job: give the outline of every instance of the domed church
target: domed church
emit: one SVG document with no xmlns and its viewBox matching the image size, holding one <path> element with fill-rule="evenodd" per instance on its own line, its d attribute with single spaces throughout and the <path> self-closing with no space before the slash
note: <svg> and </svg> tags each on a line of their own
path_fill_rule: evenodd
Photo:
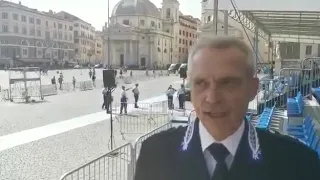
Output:
<svg viewBox="0 0 320 180">
<path fill-rule="evenodd" d="M 153 3 L 148 0 L 120 0 L 113 9 L 110 19 L 110 26 L 106 25 L 103 30 L 105 38 L 104 45 L 104 50 L 105 64 L 108 64 L 108 57 L 110 57 L 109 63 L 114 67 L 120 67 L 124 66 L 131 67 L 145 67 L 150 68 L 157 67 L 161 67 L 176 61 L 172 57 L 172 50 L 174 46 L 176 33 L 179 33 L 179 2 L 176 0 L 163 0 L 162 4 L 162 8 L 157 8 Z M 110 48 L 108 48 L 108 40 L 109 39 Z M 108 56 L 108 49 L 111 50 Z"/>
</svg>

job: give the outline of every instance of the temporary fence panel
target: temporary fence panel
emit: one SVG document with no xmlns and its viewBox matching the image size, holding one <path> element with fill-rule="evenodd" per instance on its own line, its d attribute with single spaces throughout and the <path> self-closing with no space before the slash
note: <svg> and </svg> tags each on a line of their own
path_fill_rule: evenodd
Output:
<svg viewBox="0 0 320 180">
<path fill-rule="evenodd" d="M 92 90 L 94 87 L 92 81 L 82 81 L 84 82 L 80 82 L 80 89 L 81 91 Z"/>
<path fill-rule="evenodd" d="M 308 78 L 309 78 L 310 82 L 310 86 L 313 88 L 319 88 L 320 86 L 320 57 L 314 57 L 312 58 L 307 58 L 303 60 L 301 64 L 302 64 L 302 68 L 310 71 L 307 73 L 305 73 Z"/>
<path fill-rule="evenodd" d="M 42 84 L 41 89 L 43 96 L 57 95 L 55 94 L 59 93 L 57 91 L 57 86 L 55 85 L 43 85 Z"/>
<path fill-rule="evenodd" d="M 154 135 L 167 130 L 173 127 L 173 123 L 169 122 L 166 123 L 159 127 L 151 131 L 150 131 L 144 135 L 139 137 L 135 142 L 134 149 L 136 152 L 136 156 L 135 160 L 136 158 L 136 161 L 139 156 L 142 143 L 148 138 Z"/>
<path fill-rule="evenodd" d="M 152 103 L 139 103 L 137 108 L 134 107 L 134 104 L 127 104 L 127 114 L 119 114 L 121 105 L 115 106 L 118 108 L 113 109 L 116 115 L 120 115 L 115 117 L 119 130 L 120 134 L 121 134 L 123 139 L 129 140 L 133 140 L 137 137 L 131 135 L 137 135 L 144 134 L 168 122 L 169 120 L 169 116 L 167 112 L 167 101 L 160 102 Z M 130 135 L 130 138 L 127 138 L 126 135 Z M 124 111 L 121 113 L 125 113 Z"/>
<path fill-rule="evenodd" d="M 123 115 L 118 117 L 118 121 L 120 126 L 120 132 L 123 138 L 124 139 L 128 139 L 124 136 L 129 134 L 131 139 L 133 134 L 144 134 L 168 122 L 169 121 L 169 117 L 168 115 L 160 114 L 152 114 L 151 116 L 147 115 L 133 116 L 127 115 Z"/>
<path fill-rule="evenodd" d="M 98 158 L 62 176 L 61 180 L 119 180 L 132 180 L 133 174 L 133 166 L 132 162 L 134 162 L 132 152 L 132 144 L 125 144 Z"/>
<path fill-rule="evenodd" d="M 8 101 L 9 99 L 9 90 L 7 89 L 2 89 L 0 92 L 0 100 L 3 101 Z"/>
</svg>

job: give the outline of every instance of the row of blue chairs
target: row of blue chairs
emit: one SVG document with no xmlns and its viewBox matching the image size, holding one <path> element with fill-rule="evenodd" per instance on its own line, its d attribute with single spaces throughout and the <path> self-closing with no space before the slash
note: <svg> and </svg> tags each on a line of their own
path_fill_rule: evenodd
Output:
<svg viewBox="0 0 320 180">
<path fill-rule="evenodd" d="M 296 97 L 292 98 L 288 98 L 287 101 L 287 116 L 290 117 L 301 117 L 303 114 L 304 106 L 303 97 L 301 93 L 299 92 L 298 92 Z"/>
<path fill-rule="evenodd" d="M 275 106 L 274 106 L 270 108 L 266 107 L 263 111 L 258 120 L 256 126 L 258 128 L 264 129 L 268 129 L 269 126 L 271 122 L 272 118 L 273 115 L 275 110 Z"/>
<path fill-rule="evenodd" d="M 312 118 L 309 116 L 307 116 L 304 120 L 302 124 L 294 125 L 288 125 L 287 130 L 288 134 L 298 139 L 317 152 L 320 159 L 320 138 L 316 133 L 317 131 L 313 122 Z"/>
</svg>

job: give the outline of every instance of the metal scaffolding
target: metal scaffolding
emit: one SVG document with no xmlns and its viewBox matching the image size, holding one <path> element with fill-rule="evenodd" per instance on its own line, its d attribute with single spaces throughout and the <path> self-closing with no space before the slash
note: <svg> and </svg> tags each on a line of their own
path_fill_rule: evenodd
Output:
<svg viewBox="0 0 320 180">
<path fill-rule="evenodd" d="M 313 43 L 320 44 L 320 12 L 312 11 L 283 11 L 261 10 L 241 10 L 237 11 L 233 10 L 229 10 L 228 13 L 231 18 L 239 23 L 243 24 L 246 28 L 253 33 L 256 33 L 256 28 L 258 31 L 258 35 L 262 38 L 267 41 L 294 42 L 309 43 Z"/>
</svg>

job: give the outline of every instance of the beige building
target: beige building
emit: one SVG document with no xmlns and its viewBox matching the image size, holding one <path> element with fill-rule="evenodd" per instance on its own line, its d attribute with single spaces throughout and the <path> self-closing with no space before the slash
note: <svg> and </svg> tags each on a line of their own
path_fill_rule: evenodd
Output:
<svg viewBox="0 0 320 180">
<path fill-rule="evenodd" d="M 197 30 L 199 23 L 200 25 L 200 20 L 189 15 L 180 15 L 179 20 L 179 34 L 178 39 L 179 37 L 178 44 L 178 48 L 173 51 L 178 52 L 177 54 L 178 58 L 177 59 L 179 63 L 187 63 L 188 53 L 190 49 L 197 39 Z"/>
<path fill-rule="evenodd" d="M 95 39 L 95 51 L 94 56 L 93 56 L 95 60 L 95 64 L 102 63 L 103 63 L 104 59 L 103 60 L 104 56 L 103 58 L 104 53 L 103 50 L 104 50 L 103 45 L 103 39 L 104 37 L 102 32 L 96 32 Z"/>
<path fill-rule="evenodd" d="M 35 64 L 49 63 L 52 64 L 63 64 L 67 61 L 73 61 L 74 57 L 74 48 L 73 44 L 74 40 L 73 31 L 73 22 L 69 20 L 59 17 L 52 11 L 46 12 L 42 12 L 25 6 L 20 3 L 18 4 L 1 0 L 0 3 L 0 64 L 22 64 L 20 63 Z"/>
<path fill-rule="evenodd" d="M 88 63 L 90 64 L 94 64 L 95 60 L 94 53 L 95 55 L 95 29 L 90 23 L 86 22 L 79 18 L 66 12 L 62 11 L 58 13 L 55 14 L 65 19 L 73 22 L 74 30 L 74 41 L 75 55 L 75 59 L 80 63 L 84 64 Z"/>
</svg>

